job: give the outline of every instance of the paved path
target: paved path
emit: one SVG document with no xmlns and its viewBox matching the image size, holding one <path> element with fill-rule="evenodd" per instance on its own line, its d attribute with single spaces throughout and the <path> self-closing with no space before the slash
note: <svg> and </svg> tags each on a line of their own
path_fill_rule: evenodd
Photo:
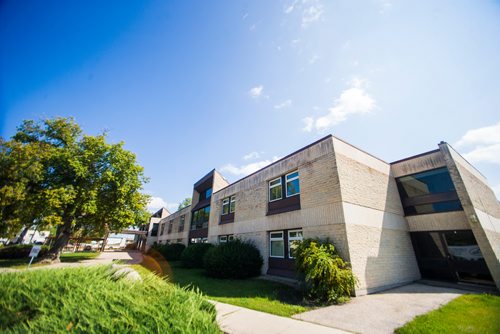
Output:
<svg viewBox="0 0 500 334">
<path fill-rule="evenodd" d="M 411 284 L 382 292 L 353 298 L 348 304 L 330 306 L 310 311 L 293 316 L 293 318 L 358 333 L 392 333 L 397 328 L 412 320 L 415 316 L 423 314 L 435 309 L 461 295 L 469 292 L 456 289 L 430 286 L 421 284 Z"/>
<path fill-rule="evenodd" d="M 216 302 L 211 302 L 214 303 L 217 311 L 217 321 L 221 330 L 226 333 L 233 334 L 261 334 L 259 333 L 274 334 L 282 333 L 291 334 L 303 334 L 307 333 L 320 334 L 344 334 L 348 332 L 311 323 L 252 310 L 232 305 Z"/>
<path fill-rule="evenodd" d="M 129 250 L 131 251 L 107 251 L 103 252 L 97 257 L 93 259 L 90 259 L 77 262 L 65 262 L 55 263 L 45 266 L 33 267 L 33 269 L 37 268 L 41 269 L 50 268 L 60 268 L 71 267 L 84 266 L 97 265 L 101 264 L 103 265 L 112 264 L 114 260 L 120 260 L 121 264 L 137 264 L 142 262 L 143 258 L 141 251 Z"/>
</svg>

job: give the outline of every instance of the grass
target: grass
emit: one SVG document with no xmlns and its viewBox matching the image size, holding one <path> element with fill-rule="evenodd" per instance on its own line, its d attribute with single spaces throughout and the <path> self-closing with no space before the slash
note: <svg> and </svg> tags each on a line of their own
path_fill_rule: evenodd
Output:
<svg viewBox="0 0 500 334">
<path fill-rule="evenodd" d="M 74 253 L 62 253 L 60 256 L 60 262 L 78 262 L 95 258 L 101 253 L 95 252 L 76 252 Z M 26 269 L 30 261 L 30 258 L 25 258 L 23 259 L 0 259 L 0 268 L 25 269 Z M 36 258 L 30 266 L 43 266 L 48 264 L 43 264 L 37 263 Z"/>
<path fill-rule="evenodd" d="M 161 275 L 167 276 L 169 280 L 177 284 L 182 287 L 189 287 L 198 288 L 207 298 L 225 303 L 244 307 L 277 315 L 289 317 L 295 314 L 303 312 L 309 309 L 303 302 L 303 298 L 300 292 L 290 286 L 283 284 L 260 279 L 251 279 L 237 280 L 217 279 L 204 276 L 204 269 L 190 269 L 182 268 L 179 262 L 168 262 L 155 259 L 149 256 L 145 256 L 142 266 Z"/>
<path fill-rule="evenodd" d="M 142 272 L 142 281 L 131 281 L 114 276 L 111 266 L 94 266 L 51 270 L 43 270 L 25 271 L 0 274 L 0 333 L 60 333 L 65 332 L 88 333 L 151 333 L 155 332 L 178 333 L 220 333 L 215 320 L 215 308 L 199 294 L 182 289 L 150 273 Z"/>
<path fill-rule="evenodd" d="M 500 297 L 485 294 L 481 295 L 463 295 L 455 299 L 438 309 L 417 317 L 413 320 L 395 331 L 397 334 L 438 333 L 484 333 L 500 333 Z"/>
</svg>

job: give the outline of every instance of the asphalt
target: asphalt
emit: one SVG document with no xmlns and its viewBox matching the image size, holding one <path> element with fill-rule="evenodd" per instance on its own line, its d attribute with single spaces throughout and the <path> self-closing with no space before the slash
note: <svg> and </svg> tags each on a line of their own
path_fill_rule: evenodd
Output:
<svg viewBox="0 0 500 334">
<path fill-rule="evenodd" d="M 376 334 L 381 333 L 393 333 L 395 329 L 410 321 L 415 317 L 433 310 L 457 297 L 470 291 L 447 288 L 414 283 L 379 293 L 352 298 L 347 304 L 330 306 L 310 311 L 293 316 L 293 318 L 351 332 Z"/>
</svg>

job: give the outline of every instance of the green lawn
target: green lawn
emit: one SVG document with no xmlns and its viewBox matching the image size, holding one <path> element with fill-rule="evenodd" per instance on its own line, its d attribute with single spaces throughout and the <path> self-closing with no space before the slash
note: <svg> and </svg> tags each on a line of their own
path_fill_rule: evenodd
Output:
<svg viewBox="0 0 500 334">
<path fill-rule="evenodd" d="M 96 258 L 101 253 L 95 252 L 76 252 L 74 253 L 62 253 L 60 257 L 60 262 L 79 262 L 85 260 Z M 25 269 L 26 269 L 30 261 L 30 258 L 25 258 L 23 259 L 0 259 L 0 268 Z M 37 263 L 35 259 L 31 266 L 42 266 L 47 264 L 41 264 Z"/>
<path fill-rule="evenodd" d="M 300 292 L 290 286 L 278 283 L 260 279 L 229 280 L 212 278 L 205 276 L 203 269 L 186 269 L 181 267 L 179 262 L 170 262 L 165 269 L 165 264 L 152 264 L 151 257 L 146 257 L 142 265 L 151 270 L 162 273 L 169 277 L 169 280 L 183 287 L 191 287 L 198 288 L 207 298 L 225 303 L 236 305 L 260 311 L 288 317 L 294 314 L 306 311 L 310 309 L 302 303 L 303 298 Z M 161 271 L 158 267 L 162 267 Z"/>
<path fill-rule="evenodd" d="M 91 267 L 63 268 L 52 270 L 30 270 L 0 274 L 0 333 L 62 333 L 66 332 L 87 333 L 221 333 L 215 320 L 216 315 L 215 308 L 200 295 L 190 291 L 186 291 L 150 273 L 142 273 L 142 281 L 131 281 L 114 276 L 112 266 L 95 266 Z"/>
<path fill-rule="evenodd" d="M 463 295 L 455 299 L 438 309 L 417 317 L 412 321 L 402 327 L 397 329 L 396 333 L 400 334 L 433 333 L 448 333 L 452 334 L 461 333 L 500 333 L 500 296 L 484 295 Z"/>
</svg>

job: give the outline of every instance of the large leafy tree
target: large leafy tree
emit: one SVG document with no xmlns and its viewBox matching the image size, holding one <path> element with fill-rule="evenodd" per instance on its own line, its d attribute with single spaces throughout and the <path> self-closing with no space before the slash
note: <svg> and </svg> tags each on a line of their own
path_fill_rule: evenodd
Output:
<svg viewBox="0 0 500 334">
<path fill-rule="evenodd" d="M 55 118 L 40 122 L 24 121 L 10 141 L 0 140 L 0 235 L 9 236 L 19 231 L 22 226 L 35 226 L 40 229 L 56 227 L 56 233 L 48 256 L 52 259 L 58 259 L 61 249 L 65 246 L 72 235 L 103 235 L 107 231 L 118 231 L 129 226 L 143 223 L 147 220 L 146 205 L 149 197 L 141 193 L 142 186 L 147 180 L 143 173 L 143 168 L 137 164 L 135 155 L 123 148 L 123 143 L 111 144 L 106 142 L 106 134 L 94 136 L 85 135 L 72 118 Z"/>
</svg>

